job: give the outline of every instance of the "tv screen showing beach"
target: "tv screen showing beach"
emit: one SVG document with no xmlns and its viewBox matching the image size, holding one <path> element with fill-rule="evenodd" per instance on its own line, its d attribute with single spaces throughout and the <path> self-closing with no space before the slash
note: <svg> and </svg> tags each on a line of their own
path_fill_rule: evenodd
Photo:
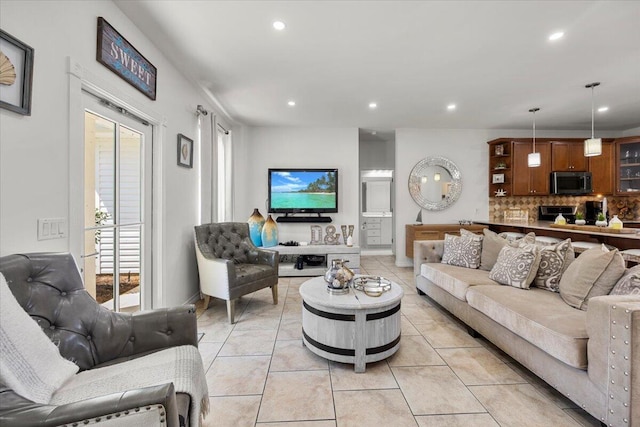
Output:
<svg viewBox="0 0 640 427">
<path fill-rule="evenodd" d="M 280 170 L 270 170 L 270 209 L 282 212 L 287 211 L 306 210 L 314 212 L 328 212 L 337 210 L 337 174 L 336 170 L 312 171 Z"/>
</svg>

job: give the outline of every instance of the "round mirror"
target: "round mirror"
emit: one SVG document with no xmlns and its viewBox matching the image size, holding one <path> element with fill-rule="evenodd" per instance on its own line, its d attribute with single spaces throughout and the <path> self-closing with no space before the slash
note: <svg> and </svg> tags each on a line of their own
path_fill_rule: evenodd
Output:
<svg viewBox="0 0 640 427">
<path fill-rule="evenodd" d="M 409 177 L 409 190 L 412 197 L 417 204 L 423 208 L 429 210 L 442 210 L 448 207 L 452 204 L 459 198 L 462 187 L 461 175 L 459 170 L 455 164 L 449 159 L 440 157 L 427 157 L 416 164 L 412 170 Z"/>
</svg>

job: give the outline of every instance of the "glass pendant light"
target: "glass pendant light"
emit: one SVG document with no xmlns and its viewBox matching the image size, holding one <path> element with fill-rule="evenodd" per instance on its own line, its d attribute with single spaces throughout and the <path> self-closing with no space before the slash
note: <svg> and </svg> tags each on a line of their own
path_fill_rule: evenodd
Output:
<svg viewBox="0 0 640 427">
<path fill-rule="evenodd" d="M 587 157 L 597 156 L 602 154 L 602 140 L 599 138 L 594 138 L 594 88 L 600 85 L 598 81 L 585 86 L 586 88 L 590 88 L 592 91 L 592 129 L 591 138 L 584 141 L 584 156 Z"/>
<path fill-rule="evenodd" d="M 533 108 L 528 111 L 533 113 L 533 152 L 529 154 L 527 159 L 528 167 L 539 167 L 541 164 L 541 154 L 535 151 L 535 132 L 536 128 L 535 123 L 535 113 L 541 109 L 537 108 Z"/>
</svg>

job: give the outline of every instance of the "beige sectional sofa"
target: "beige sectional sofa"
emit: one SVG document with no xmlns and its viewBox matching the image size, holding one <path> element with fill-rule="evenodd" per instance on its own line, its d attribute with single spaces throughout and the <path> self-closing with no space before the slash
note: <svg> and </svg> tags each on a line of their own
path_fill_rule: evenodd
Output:
<svg viewBox="0 0 640 427">
<path fill-rule="evenodd" d="M 611 426 L 640 426 L 640 298 L 631 296 L 617 296 L 609 295 L 590 298 L 587 311 L 576 309 L 565 303 L 559 294 L 538 288 L 522 289 L 498 284 L 489 278 L 489 271 L 456 266 L 441 263 L 444 250 L 444 241 L 414 241 L 414 269 L 417 289 L 464 322 L 471 330 L 483 336 L 606 425 Z"/>
</svg>

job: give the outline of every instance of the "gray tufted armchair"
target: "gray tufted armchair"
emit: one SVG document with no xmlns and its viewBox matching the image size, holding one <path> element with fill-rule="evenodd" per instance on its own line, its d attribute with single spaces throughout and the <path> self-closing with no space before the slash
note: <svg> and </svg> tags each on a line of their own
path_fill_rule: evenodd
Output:
<svg viewBox="0 0 640 427">
<path fill-rule="evenodd" d="M 132 314 L 115 313 L 101 306 L 86 292 L 73 257 L 69 254 L 36 253 L 20 255 L 11 255 L 0 258 L 0 271 L 5 277 L 12 292 L 21 306 L 40 326 L 52 341 L 57 344 L 60 352 L 63 357 L 76 363 L 83 371 L 124 362 L 169 347 L 185 345 L 197 345 L 197 331 L 195 309 L 193 305 L 139 312 Z M 23 426 L 37 426 L 82 425 L 97 419 L 122 415 L 127 413 L 162 406 L 162 424 L 168 426 L 188 425 L 189 395 L 182 393 L 176 394 L 172 383 L 132 390 L 59 406 L 38 404 L 24 398 L 0 382 L 0 425 Z"/>
<path fill-rule="evenodd" d="M 248 223 L 229 222 L 199 225 L 195 227 L 195 239 L 196 255 L 199 272 L 201 293 L 205 296 L 205 310 L 208 306 L 211 296 L 226 300 L 229 323 L 234 324 L 235 300 L 239 297 L 256 291 L 266 287 L 271 287 L 274 305 L 278 303 L 277 285 L 278 281 L 278 252 L 257 248 L 250 239 Z"/>
</svg>

